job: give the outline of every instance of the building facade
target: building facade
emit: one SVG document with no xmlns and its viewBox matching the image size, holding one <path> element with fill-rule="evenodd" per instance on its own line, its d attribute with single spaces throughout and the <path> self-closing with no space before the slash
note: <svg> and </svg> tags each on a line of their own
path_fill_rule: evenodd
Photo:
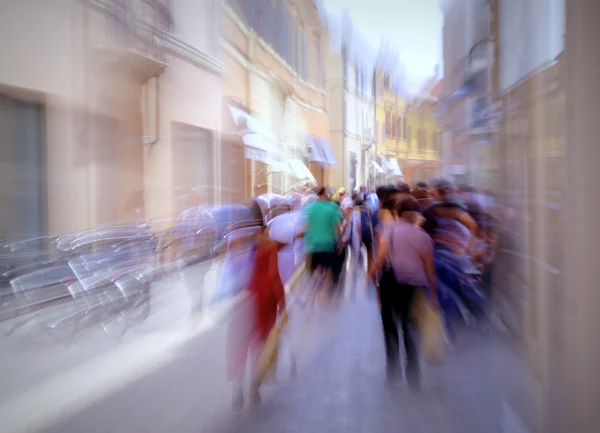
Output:
<svg viewBox="0 0 600 433">
<path fill-rule="evenodd" d="M 339 17 L 329 17 L 330 41 L 330 76 L 329 83 L 332 142 L 339 163 L 333 179 L 334 186 L 343 186 L 351 191 L 368 183 L 369 154 L 373 152 L 375 143 L 374 134 L 375 109 L 373 80 L 374 52 L 346 14 Z"/>
<path fill-rule="evenodd" d="M 376 153 L 370 167 L 374 184 L 391 183 L 397 183 L 405 180 L 405 173 L 408 153 L 408 142 L 405 133 L 407 129 L 407 114 L 408 102 L 394 81 L 393 74 L 386 68 L 379 66 L 374 73 L 374 79 L 376 103 L 376 113 L 375 118 L 377 134 L 377 140 Z"/>
<path fill-rule="evenodd" d="M 440 175 L 440 132 L 437 113 L 438 97 L 441 87 L 441 82 L 437 80 L 430 80 L 421 92 L 415 97 L 410 98 L 404 95 L 398 87 L 394 86 L 392 74 L 386 72 L 382 67 L 376 71 L 374 81 L 377 88 L 377 98 L 376 121 L 378 131 L 378 143 L 377 147 L 378 157 L 373 169 L 385 183 L 394 183 L 402 181 L 413 185 L 420 181 L 428 181 Z"/>
<path fill-rule="evenodd" d="M 327 30 L 318 7 L 313 1 L 250 0 L 224 2 L 221 15 L 221 59 L 225 68 L 222 114 L 223 128 L 221 148 L 230 167 L 220 175 L 224 189 L 232 192 L 231 200 L 235 201 L 265 192 L 283 193 L 303 181 L 319 184 L 327 183 L 335 161 L 329 142 L 330 128 L 327 104 L 325 57 L 328 44 Z"/>
<path fill-rule="evenodd" d="M 441 169 L 440 158 L 440 131 L 437 113 L 442 82 L 436 78 L 429 81 L 419 95 L 412 99 L 405 109 L 406 122 L 401 133 L 405 138 L 407 145 L 406 161 L 403 162 L 405 181 L 413 186 L 420 182 L 429 182 L 439 177 Z"/>
<path fill-rule="evenodd" d="M 219 75 L 222 69 L 216 59 L 217 45 L 213 28 L 216 21 L 216 2 L 138 0 L 127 2 L 103 0 L 45 2 L 33 0 L 12 4 L 0 17 L 0 45 L 6 61 L 0 69 L 2 168 L 3 200 L 2 235 L 16 236 L 37 233 L 63 233 L 104 224 L 150 217 L 168 218 L 177 212 L 175 186 L 189 191 L 195 188 L 201 193 L 196 199 L 203 202 L 214 201 L 215 160 L 204 156 L 216 151 L 214 138 L 221 119 L 213 112 L 220 104 Z M 202 148 L 202 155 L 188 153 L 191 143 Z M 199 99 L 207 102 L 198 107 Z"/>
<path fill-rule="evenodd" d="M 512 398 L 507 401 L 532 431 L 560 431 L 582 425 L 564 390 L 571 389 L 571 398 L 588 387 L 573 384 L 566 367 L 573 352 L 564 349 L 569 339 L 582 351 L 585 343 L 571 335 L 567 324 L 576 309 L 566 312 L 567 299 L 580 299 L 578 311 L 583 311 L 590 297 L 571 293 L 572 281 L 581 281 L 584 269 L 574 263 L 581 263 L 582 236 L 576 246 L 568 240 L 576 235 L 567 222 L 565 211 L 572 189 L 566 187 L 581 178 L 579 185 L 589 182 L 586 172 L 579 173 L 586 157 L 583 150 L 591 155 L 593 151 L 584 144 L 583 119 L 598 100 L 587 98 L 585 77 L 591 77 L 599 56 L 585 55 L 582 47 L 587 43 L 581 25 L 585 21 L 588 35 L 599 33 L 592 23 L 584 20 L 583 16 L 599 9 L 591 3 L 555 1 L 541 3 L 494 0 L 483 2 L 454 0 L 444 2 L 444 63 L 447 68 L 446 104 L 442 113 L 446 133 L 455 137 L 459 131 L 466 130 L 470 149 L 468 179 L 478 186 L 489 186 L 496 194 L 504 229 L 496 261 L 497 271 L 494 283 L 496 308 L 503 321 L 524 344 L 526 359 L 535 380 L 535 389 L 544 390 L 536 396 L 542 410 L 534 413 Z M 570 117 L 565 116 L 568 97 L 574 106 L 586 107 Z M 577 144 L 566 149 L 567 129 Z M 449 158 L 449 173 L 458 162 Z M 587 202 L 582 194 L 576 203 Z M 456 149 L 457 144 L 451 141 L 449 149 Z M 458 113 L 467 121 L 461 124 Z M 464 36 L 468 42 L 461 45 Z"/>
<path fill-rule="evenodd" d="M 444 74 L 440 112 L 440 123 L 442 127 L 442 139 L 443 175 L 454 180 L 458 183 L 466 183 L 470 182 L 471 142 L 468 134 L 469 122 L 469 100 L 462 98 L 463 77 L 467 64 L 468 53 L 471 47 L 472 33 L 472 7 L 476 2 L 469 0 L 442 0 L 440 4 L 444 18 L 443 27 L 443 56 Z"/>
</svg>

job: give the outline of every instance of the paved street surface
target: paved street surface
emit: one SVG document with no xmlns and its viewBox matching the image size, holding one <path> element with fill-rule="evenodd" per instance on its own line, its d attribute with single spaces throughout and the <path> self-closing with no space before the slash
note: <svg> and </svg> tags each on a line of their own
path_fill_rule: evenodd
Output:
<svg viewBox="0 0 600 433">
<path fill-rule="evenodd" d="M 333 343 L 325 348 L 298 380 L 282 386 L 258 408 L 231 422 L 224 431 L 228 433 L 297 433 L 325 432 L 432 433 L 521 433 L 532 431 L 525 427 L 530 423 L 534 408 L 530 399 L 531 389 L 518 358 L 508 343 L 486 334 L 465 335 L 455 348 L 448 352 L 443 366 L 424 366 L 422 390 L 416 393 L 409 390 L 405 383 L 390 385 L 386 380 L 383 340 L 377 308 L 373 303 L 360 303 L 348 308 L 352 313 L 344 315 L 344 324 Z M 514 409 L 511 405 L 518 404 L 518 410 Z"/>
<path fill-rule="evenodd" d="M 402 384 L 391 387 L 386 384 L 382 333 L 376 303 L 360 290 L 356 302 L 346 300 L 340 308 L 326 312 L 297 307 L 291 310 L 291 321 L 282 347 L 276 382 L 265 386 L 262 407 L 236 414 L 231 411 L 231 388 L 225 377 L 225 345 L 230 305 L 212 309 L 200 320 L 190 312 L 191 301 L 181 280 L 163 282 L 171 286 L 153 288 L 156 298 L 164 296 L 147 322 L 117 343 L 99 332 L 89 332 L 67 347 L 32 338 L 12 343 L 3 342 L 2 351 L 9 355 L 2 357 L 0 416 L 4 433 L 117 433 L 208 432 L 212 433 L 357 432 L 490 432 L 527 432 L 523 425 L 533 411 L 528 393 L 532 388 L 518 356 L 507 343 L 495 335 L 469 334 L 448 352 L 444 365 L 424 368 L 423 390 L 415 395 Z M 215 268 L 196 270 L 185 278 L 194 282 L 206 273 L 206 288 L 216 283 Z M 292 378 L 292 357 L 297 361 L 298 378 Z"/>
</svg>

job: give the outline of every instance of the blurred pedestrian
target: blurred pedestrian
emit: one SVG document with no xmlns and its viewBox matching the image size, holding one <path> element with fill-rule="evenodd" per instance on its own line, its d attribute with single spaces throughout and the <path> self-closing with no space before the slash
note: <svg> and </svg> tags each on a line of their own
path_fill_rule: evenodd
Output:
<svg viewBox="0 0 600 433">
<path fill-rule="evenodd" d="M 338 244 L 341 237 L 341 224 L 343 217 L 339 207 L 330 201 L 325 187 L 321 187 L 318 192 L 319 200 L 305 207 L 304 211 L 306 216 L 306 231 L 304 235 L 305 249 L 310 259 L 310 270 L 315 280 L 314 301 L 320 290 L 329 290 L 329 294 L 332 294 L 333 286 L 339 282 L 339 269 Z M 324 283 L 322 288 L 320 282 Z"/>
<path fill-rule="evenodd" d="M 279 273 L 278 258 L 278 253 L 286 245 L 269 238 L 269 228 L 263 227 L 258 235 L 251 235 L 237 239 L 238 243 L 256 242 L 254 257 L 253 270 L 245 300 L 235 313 L 229 325 L 228 336 L 228 376 L 234 383 L 234 409 L 240 409 L 243 405 L 243 385 L 247 360 L 250 356 L 252 373 L 253 378 L 256 362 L 270 333 L 276 324 L 278 314 L 285 314 L 285 290 Z M 252 403 L 257 404 L 261 399 L 259 391 L 262 384 L 252 379 L 250 391 L 250 396 Z"/>
<path fill-rule="evenodd" d="M 356 276 L 355 272 L 358 268 L 358 263 L 360 228 L 360 214 L 355 211 L 354 202 L 349 198 L 344 198 L 341 204 L 341 210 L 343 218 L 341 225 L 341 237 L 338 249 L 338 267 L 335 272 L 339 274 L 337 292 L 338 296 L 342 293 L 346 286 L 346 264 L 351 268 L 353 280 L 350 289 L 353 292 L 355 288 L 355 280 Z"/>
<path fill-rule="evenodd" d="M 436 280 L 432 239 L 422 229 L 413 223 L 414 218 L 413 214 L 419 212 L 419 205 L 413 197 L 406 195 L 398 201 L 396 216 L 390 225 L 384 226 L 376 257 L 368 272 L 369 278 L 376 278 L 378 271 L 384 270 L 380 281 L 379 295 L 387 361 L 388 378 L 393 381 L 397 379 L 401 373 L 400 367 L 398 321 L 400 320 L 406 356 L 405 370 L 408 383 L 416 388 L 420 382 L 420 372 L 417 348 L 409 328 L 410 316 L 414 297 L 421 288 L 429 289 L 432 305 L 437 308 Z"/>
</svg>

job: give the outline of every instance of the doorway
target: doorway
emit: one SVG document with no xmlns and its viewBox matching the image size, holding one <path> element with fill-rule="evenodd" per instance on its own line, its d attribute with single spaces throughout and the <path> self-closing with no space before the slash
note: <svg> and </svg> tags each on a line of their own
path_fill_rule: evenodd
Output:
<svg viewBox="0 0 600 433">
<path fill-rule="evenodd" d="M 43 108 L 40 104 L 19 100 L 0 94 L 0 238 L 11 237 L 31 237 L 45 233 L 46 229 L 46 199 L 45 188 L 46 170 L 44 148 Z"/>
</svg>

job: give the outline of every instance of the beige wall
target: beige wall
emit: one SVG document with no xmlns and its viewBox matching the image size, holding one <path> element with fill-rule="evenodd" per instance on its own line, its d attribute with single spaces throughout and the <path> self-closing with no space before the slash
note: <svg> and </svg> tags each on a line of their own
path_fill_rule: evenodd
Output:
<svg viewBox="0 0 600 433">
<path fill-rule="evenodd" d="M 25 98 L 39 102 L 44 107 L 46 164 L 47 228 L 52 234 L 92 227 L 98 224 L 126 220 L 134 217 L 132 198 L 137 191 L 145 191 L 145 216 L 150 217 L 170 217 L 173 212 L 171 150 L 171 122 L 176 121 L 218 131 L 220 123 L 220 81 L 218 76 L 193 64 L 171 56 L 167 56 L 167 65 L 159 80 L 160 85 L 158 142 L 152 146 L 141 144 L 142 135 L 154 135 L 158 129 L 154 123 L 155 100 L 152 94 L 154 87 L 146 84 L 152 69 L 159 75 L 161 70 L 156 63 L 148 63 L 139 56 L 119 52 L 112 22 L 106 15 L 80 1 L 70 0 L 45 1 L 41 0 L 14 1 L 0 16 L 0 49 L 4 60 L 0 72 L 0 91 L 21 99 Z M 198 2 L 179 0 L 174 3 L 175 32 L 200 49 L 215 53 L 217 46 L 215 32 L 198 32 L 203 17 L 209 23 L 217 15 L 209 0 Z M 198 162 L 200 170 L 204 164 L 216 165 L 216 159 Z M 191 24 L 185 19 L 187 14 L 200 17 Z"/>
<path fill-rule="evenodd" d="M 241 9 L 223 5 L 221 10 L 220 27 L 221 47 L 220 58 L 225 66 L 225 72 L 222 83 L 223 95 L 237 99 L 255 116 L 263 121 L 282 142 L 283 150 L 288 152 L 290 144 L 297 143 L 300 136 L 305 132 L 330 139 L 330 126 L 327 108 L 327 93 L 317 79 L 316 44 L 321 43 L 321 52 L 324 60 L 327 52 L 327 35 L 323 28 L 319 28 L 321 35 L 318 39 L 312 31 L 308 32 L 307 56 L 308 78 L 304 79 L 265 41 L 246 23 Z M 265 177 L 257 177 L 256 173 L 250 175 L 250 167 L 254 166 L 254 173 L 263 168 L 263 164 L 247 163 L 244 189 L 247 196 L 259 191 L 250 186 L 267 181 Z M 316 24 L 313 16 L 305 8 L 310 2 L 299 0 L 292 5 L 298 13 L 297 18 Z M 301 126 L 305 131 L 297 130 Z M 287 184 L 293 183 L 289 178 Z"/>
</svg>

